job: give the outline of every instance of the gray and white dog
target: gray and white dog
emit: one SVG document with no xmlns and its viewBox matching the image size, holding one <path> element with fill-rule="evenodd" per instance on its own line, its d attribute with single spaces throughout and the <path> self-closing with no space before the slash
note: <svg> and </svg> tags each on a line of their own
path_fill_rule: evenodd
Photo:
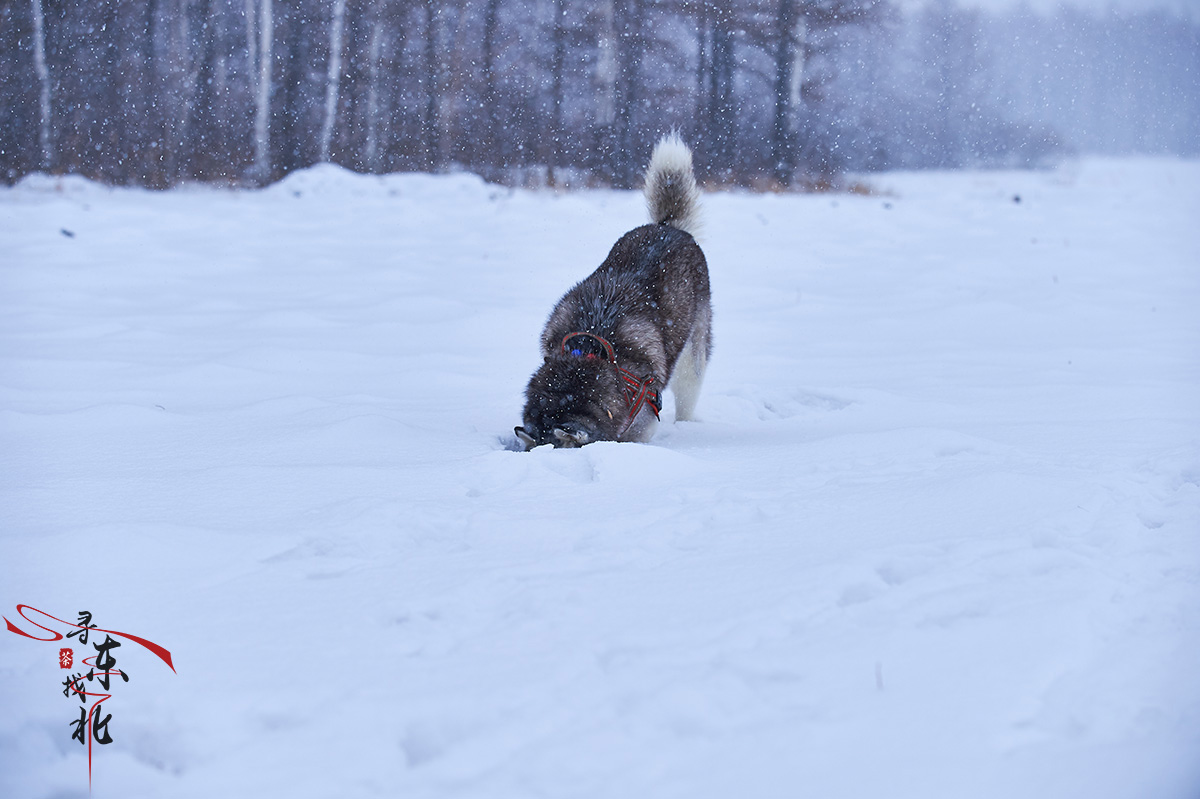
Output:
<svg viewBox="0 0 1200 799">
<path fill-rule="evenodd" d="M 527 449 L 544 444 L 575 448 L 595 441 L 648 441 L 653 435 L 662 406 L 662 391 L 669 383 L 675 396 L 676 420 L 691 420 L 711 348 L 710 290 L 706 260 L 693 235 L 697 227 L 699 196 L 692 168 L 692 152 L 674 132 L 662 138 L 654 148 L 643 188 L 652 222 L 622 235 L 598 269 L 566 293 L 554 308 L 540 337 L 544 361 L 529 381 L 522 424 L 514 432 Z"/>
</svg>

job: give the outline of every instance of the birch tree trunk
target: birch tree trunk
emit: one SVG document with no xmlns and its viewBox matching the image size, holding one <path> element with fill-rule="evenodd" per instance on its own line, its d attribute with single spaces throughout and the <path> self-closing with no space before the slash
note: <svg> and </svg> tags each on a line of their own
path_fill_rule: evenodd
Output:
<svg viewBox="0 0 1200 799">
<path fill-rule="evenodd" d="M 257 68 L 255 130 L 254 138 L 255 146 L 255 177 L 258 182 L 265 183 L 269 178 L 271 171 L 269 145 L 269 128 L 273 48 L 273 15 L 272 0 L 258 0 L 258 29 L 259 41 L 257 49 Z"/>
<path fill-rule="evenodd" d="M 330 147 L 337 108 L 339 87 L 342 67 L 343 36 L 346 7 L 346 0 L 335 0 L 330 37 L 330 46 L 326 84 L 324 118 L 321 132 L 319 158 L 319 162 L 328 162 L 330 158 Z"/>
<path fill-rule="evenodd" d="M 702 142 L 707 144 L 708 132 L 704 123 L 705 116 L 702 111 L 706 106 L 706 77 L 711 65 L 711 56 L 709 50 L 709 19 L 710 15 L 709 4 L 710 0 L 701 0 L 696 6 L 697 54 L 695 116 L 699 123 L 698 133 Z"/>
<path fill-rule="evenodd" d="M 256 104 L 259 96 L 258 82 L 260 65 L 257 48 L 258 42 L 258 0 L 244 0 L 243 14 L 245 22 L 246 46 L 247 81 L 251 100 Z M 257 131 L 256 127 L 251 130 L 250 140 L 255 147 L 255 159 L 251 164 L 249 170 L 251 178 L 255 179 L 258 166 L 257 161 L 257 142 L 256 135 Z M 257 104 L 255 110 L 257 116 Z"/>
<path fill-rule="evenodd" d="M 369 82 L 367 104 L 367 130 L 365 148 L 365 165 L 371 173 L 382 173 L 379 143 L 379 105 L 381 72 L 380 59 L 382 50 L 383 32 L 381 0 L 376 0 L 372 7 L 371 34 L 369 46 Z"/>
<path fill-rule="evenodd" d="M 40 119 L 39 134 L 40 160 L 37 168 L 47 171 L 51 165 L 51 146 L 50 139 L 51 123 L 50 84 L 49 73 L 45 58 L 45 38 L 42 0 L 32 0 L 34 51 L 34 66 L 40 89 L 39 96 Z"/>
</svg>

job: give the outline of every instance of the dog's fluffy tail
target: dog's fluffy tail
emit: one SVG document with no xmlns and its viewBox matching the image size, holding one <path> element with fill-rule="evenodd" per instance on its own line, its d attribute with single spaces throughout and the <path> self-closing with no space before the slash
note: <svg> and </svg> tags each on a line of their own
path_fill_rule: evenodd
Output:
<svg viewBox="0 0 1200 799">
<path fill-rule="evenodd" d="M 653 151 L 645 179 L 644 191 L 652 223 L 668 224 L 695 236 L 699 227 L 699 192 L 696 185 L 692 165 L 692 152 L 674 130 L 660 139 Z"/>
</svg>

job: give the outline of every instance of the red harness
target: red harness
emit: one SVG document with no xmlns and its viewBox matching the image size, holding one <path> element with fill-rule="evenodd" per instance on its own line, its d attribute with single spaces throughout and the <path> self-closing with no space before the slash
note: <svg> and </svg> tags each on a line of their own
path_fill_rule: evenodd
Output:
<svg viewBox="0 0 1200 799">
<path fill-rule="evenodd" d="M 585 355 L 580 349 L 568 349 L 568 342 L 572 339 L 583 336 L 597 341 L 602 347 L 609 362 L 613 365 L 624 384 L 624 396 L 629 412 L 626 422 L 621 432 L 624 433 L 633 422 L 643 405 L 648 405 L 657 419 L 660 415 L 662 404 L 660 392 L 651 386 L 655 381 L 653 374 L 641 380 L 633 373 L 621 367 L 617 363 L 613 347 L 607 340 L 595 334 L 586 332 L 568 333 L 562 340 L 561 348 L 564 353 L 575 356 L 594 358 L 594 354 L 589 353 Z"/>
</svg>

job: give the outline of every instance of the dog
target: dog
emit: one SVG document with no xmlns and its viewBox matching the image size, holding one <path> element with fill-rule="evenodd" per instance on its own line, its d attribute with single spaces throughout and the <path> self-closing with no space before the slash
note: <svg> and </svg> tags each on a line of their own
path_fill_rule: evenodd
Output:
<svg viewBox="0 0 1200 799">
<path fill-rule="evenodd" d="M 544 361 L 528 382 L 522 425 L 513 430 L 527 450 L 537 446 L 578 447 L 597 441 L 649 441 L 654 434 L 662 407 L 662 391 L 669 384 L 675 397 L 676 421 L 692 419 L 711 349 L 711 317 L 710 288 L 706 259 L 694 237 L 698 226 L 699 196 L 692 167 L 692 153 L 675 132 L 662 137 L 653 150 L 645 179 L 644 192 L 651 222 L 628 232 L 617 241 L 602 264 L 561 298 L 552 311 L 539 340 Z"/>
</svg>

